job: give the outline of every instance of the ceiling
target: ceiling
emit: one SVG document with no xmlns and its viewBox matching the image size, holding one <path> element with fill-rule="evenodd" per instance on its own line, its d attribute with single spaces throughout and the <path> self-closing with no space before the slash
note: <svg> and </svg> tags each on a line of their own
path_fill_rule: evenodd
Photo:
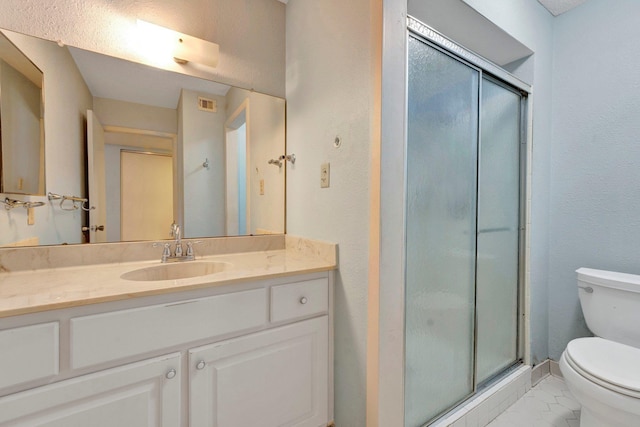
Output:
<svg viewBox="0 0 640 427">
<path fill-rule="evenodd" d="M 538 0 L 547 10 L 555 16 L 557 16 L 570 10 L 578 6 L 587 0 Z"/>
<path fill-rule="evenodd" d="M 230 87 L 222 84 L 181 74 L 163 70 L 76 48 L 68 47 L 69 50 L 93 96 L 173 109 L 177 108 L 181 90 L 184 89 L 224 96 Z"/>
<path fill-rule="evenodd" d="M 557 16 L 570 10 L 578 6 L 587 0 L 538 0 L 547 10 L 555 16 Z M 290 0 L 278 0 L 285 4 Z"/>
</svg>

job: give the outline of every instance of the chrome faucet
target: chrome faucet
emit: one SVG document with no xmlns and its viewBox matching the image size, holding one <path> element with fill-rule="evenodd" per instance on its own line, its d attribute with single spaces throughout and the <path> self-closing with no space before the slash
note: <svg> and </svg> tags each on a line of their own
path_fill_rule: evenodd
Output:
<svg viewBox="0 0 640 427">
<path fill-rule="evenodd" d="M 170 234 L 175 240 L 175 248 L 172 255 L 171 250 L 171 243 L 164 243 L 161 261 L 163 263 L 181 261 L 188 261 L 195 260 L 195 254 L 192 246 L 194 242 L 186 242 L 186 254 L 183 254 L 183 249 L 181 241 L 181 230 L 179 225 L 174 222 L 171 225 Z M 154 243 L 154 246 L 159 246 L 159 243 Z"/>
<path fill-rule="evenodd" d="M 175 238 L 175 246 L 174 257 L 178 257 L 182 256 L 183 252 L 181 241 L 181 233 L 180 226 L 174 222 L 174 223 L 171 224 L 171 230 L 170 235 Z"/>
</svg>

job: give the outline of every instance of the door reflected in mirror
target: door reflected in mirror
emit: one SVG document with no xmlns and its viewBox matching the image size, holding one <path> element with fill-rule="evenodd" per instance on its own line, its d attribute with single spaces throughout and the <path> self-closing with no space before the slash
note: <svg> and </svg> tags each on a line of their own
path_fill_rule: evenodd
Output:
<svg viewBox="0 0 640 427">
<path fill-rule="evenodd" d="M 173 155 L 151 152 L 120 150 L 121 189 L 121 236 L 112 236 L 112 240 L 134 241 L 139 240 L 158 240 L 167 238 L 168 224 L 172 224 L 175 217 L 173 195 Z"/>
</svg>

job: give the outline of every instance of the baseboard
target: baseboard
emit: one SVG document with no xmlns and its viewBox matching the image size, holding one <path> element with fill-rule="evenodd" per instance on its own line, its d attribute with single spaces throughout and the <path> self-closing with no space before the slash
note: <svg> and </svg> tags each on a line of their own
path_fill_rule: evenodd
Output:
<svg viewBox="0 0 640 427">
<path fill-rule="evenodd" d="M 563 378 L 563 375 L 559 367 L 559 363 L 553 360 L 550 360 L 550 371 L 551 375 L 556 377 Z"/>
<path fill-rule="evenodd" d="M 531 371 L 531 383 L 532 387 L 534 386 L 551 374 L 551 363 L 550 359 L 546 359 L 546 360 L 539 364 L 534 367 Z"/>
</svg>

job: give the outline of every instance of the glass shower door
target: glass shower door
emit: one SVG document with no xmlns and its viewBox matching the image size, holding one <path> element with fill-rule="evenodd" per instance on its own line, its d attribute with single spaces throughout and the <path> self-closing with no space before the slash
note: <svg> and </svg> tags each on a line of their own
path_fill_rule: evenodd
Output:
<svg viewBox="0 0 640 427">
<path fill-rule="evenodd" d="M 484 77 L 482 83 L 479 164 L 478 183 L 478 220 L 476 289 L 477 331 L 477 365 L 476 382 L 481 383 L 513 364 L 517 358 L 517 329 L 519 242 L 520 164 L 520 109 L 521 95 Z"/>
<path fill-rule="evenodd" d="M 474 349 L 477 163 L 478 133 L 479 71 L 470 67 L 420 40 L 410 36 L 409 47 L 407 173 L 406 253 L 405 426 L 410 427 L 421 426 L 472 394 L 474 390 Z"/>
<path fill-rule="evenodd" d="M 410 34 L 408 41 L 407 147 L 405 313 L 405 427 L 421 426 L 443 414 L 473 394 L 478 387 L 516 362 L 518 358 L 518 310 L 520 211 L 520 155 L 522 95 L 470 65 Z"/>
</svg>

